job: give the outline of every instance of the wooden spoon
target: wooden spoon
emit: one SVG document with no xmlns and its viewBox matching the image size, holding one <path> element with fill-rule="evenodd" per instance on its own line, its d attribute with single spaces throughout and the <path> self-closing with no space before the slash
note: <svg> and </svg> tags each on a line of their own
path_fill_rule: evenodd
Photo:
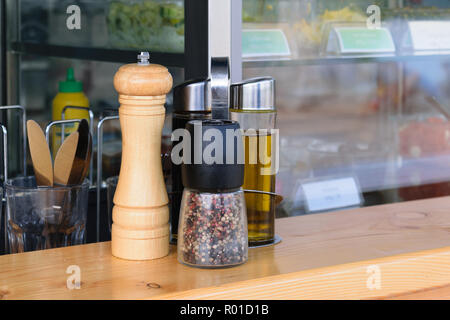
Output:
<svg viewBox="0 0 450 320">
<path fill-rule="evenodd" d="M 79 132 L 73 132 L 64 142 L 59 149 L 55 158 L 54 169 L 54 184 L 64 185 L 64 186 L 68 184 L 72 169 L 79 140 Z"/>
<path fill-rule="evenodd" d="M 53 167 L 52 160 L 50 152 L 44 133 L 38 123 L 32 120 L 27 120 L 27 134 L 29 143 L 29 147 L 33 165 L 37 186 L 53 186 Z"/>
<path fill-rule="evenodd" d="M 70 175 L 68 183 L 70 185 L 80 184 L 84 179 L 83 174 L 87 173 L 86 164 L 86 159 L 88 155 L 89 143 L 90 136 L 88 120 L 84 119 L 80 123 L 77 131 L 79 134 L 79 138 L 75 156 Z"/>
</svg>

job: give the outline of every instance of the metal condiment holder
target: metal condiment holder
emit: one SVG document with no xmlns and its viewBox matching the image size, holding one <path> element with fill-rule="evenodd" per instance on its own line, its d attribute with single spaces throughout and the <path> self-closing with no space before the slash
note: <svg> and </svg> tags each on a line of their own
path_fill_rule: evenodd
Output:
<svg viewBox="0 0 450 320">
<path fill-rule="evenodd" d="M 8 156 L 7 147 L 8 143 L 7 140 L 8 140 L 7 136 L 8 136 L 6 127 L 4 125 L 0 124 L 1 130 L 2 128 L 3 144 L 3 157 L 4 175 L 4 180 L 5 182 L 8 178 L 8 162 L 7 158 Z"/>
<path fill-rule="evenodd" d="M 0 106 L 0 110 L 16 110 L 20 111 L 22 120 L 23 142 L 23 173 L 26 177 L 26 153 L 27 149 L 26 142 L 26 113 L 25 108 L 19 105 L 15 105 L 11 106 Z M 3 156 L 4 176 L 4 181 L 8 181 L 8 131 L 6 127 L 2 124 L 0 124 L 1 129 L 3 138 L 3 153 L 2 151 Z M 4 219 L 4 226 L 5 230 L 4 239 L 5 251 L 6 249 L 7 242 L 6 221 L 6 213 Z M 5 202 L 2 208 L 5 208 L 6 201 L 1 193 L 0 198 L 1 202 Z M 0 210 L 0 218 L 3 213 Z"/>
<path fill-rule="evenodd" d="M 105 122 L 113 120 L 118 120 L 120 116 L 106 116 L 99 121 L 97 125 L 97 187 L 96 185 L 97 190 L 96 194 L 97 198 L 96 205 L 97 210 L 96 214 L 97 222 L 97 242 L 99 241 L 100 233 L 100 196 L 102 184 L 102 169 L 103 147 L 103 126 Z"/>
<path fill-rule="evenodd" d="M 65 121 L 65 114 L 68 109 L 85 110 L 89 113 L 89 130 L 91 134 L 92 138 L 94 135 L 94 115 L 93 111 L 86 107 L 72 106 L 68 105 L 63 108 L 61 115 L 61 119 Z M 89 175 L 89 179 L 91 186 L 93 183 L 93 162 L 92 159 L 90 163 Z M 65 135 L 61 135 L 61 143 L 63 143 L 65 138 Z M 66 125 L 62 124 L 62 132 L 64 132 L 65 126 Z"/>
<path fill-rule="evenodd" d="M 66 120 L 65 117 L 66 111 L 70 109 L 83 110 L 87 111 L 89 114 L 89 131 L 92 137 L 94 137 L 94 115 L 93 111 L 86 107 L 83 107 L 67 105 L 62 109 L 61 116 L 62 120 L 58 120 L 50 122 L 46 127 L 45 132 L 47 143 L 50 147 L 50 133 L 52 128 L 57 125 L 61 125 L 61 145 L 65 139 L 65 134 L 63 134 L 65 131 L 65 125 L 71 123 L 80 123 L 82 119 L 70 119 Z M 89 173 L 89 178 L 90 186 L 92 186 L 94 181 L 93 176 L 93 161 L 91 158 Z"/>
<path fill-rule="evenodd" d="M 244 193 L 249 193 L 264 194 L 269 195 L 273 197 L 275 197 L 275 206 L 278 206 L 283 200 L 283 196 L 280 195 L 276 193 L 258 190 L 255 190 L 243 189 Z M 249 249 L 254 248 L 264 247 L 276 245 L 282 241 L 282 239 L 279 235 L 275 234 L 274 237 L 274 241 L 270 243 L 267 243 L 259 245 L 254 245 L 250 246 L 249 244 Z"/>
<path fill-rule="evenodd" d="M 1 130 L 2 128 L 3 142 L 3 155 L 4 175 L 4 180 L 6 181 L 8 177 L 8 169 L 7 171 L 8 166 L 7 155 L 8 157 L 7 148 L 7 130 L 5 126 L 1 124 L 0 123 Z M 6 215 L 5 213 L 4 222 L 4 229 L 5 227 L 4 234 L 4 238 L 5 252 L 6 250 L 7 239 L 6 224 Z M 0 193 L 0 201 L 4 202 L 1 207 L 3 208 L 6 203 L 6 202 L 3 196 L 3 191 L 1 195 Z M 0 212 L 0 217 L 1 219 L 3 213 L 1 209 Z M 0 222 L 1 224 L 1 220 L 0 218 Z"/>
<path fill-rule="evenodd" d="M 102 185 L 102 165 L 103 143 L 103 126 L 106 121 L 115 120 L 119 119 L 119 116 L 108 116 L 103 118 L 98 122 L 97 129 L 97 184 L 96 188 L 97 198 L 97 241 L 99 241 L 100 231 L 100 196 Z M 62 132 L 64 132 L 64 125 L 75 123 L 80 123 L 82 119 L 65 119 L 66 111 L 70 109 L 79 109 L 84 110 L 88 108 L 73 106 L 67 106 L 63 108 L 61 115 L 61 120 L 52 121 L 47 124 L 45 128 L 45 137 L 48 145 L 50 146 L 50 136 L 52 129 L 60 124 Z M 26 112 L 24 107 L 17 105 L 12 106 L 0 106 L 0 110 L 17 110 L 21 112 L 23 149 L 23 176 L 26 176 L 27 170 L 27 151 Z M 8 180 L 8 132 L 7 127 L 0 123 L 0 127 L 3 143 L 3 148 L 2 152 L 3 156 L 4 176 L 4 181 Z M 89 129 L 94 140 L 94 113 L 90 110 L 86 110 L 89 114 Z M 90 167 L 89 180 L 91 188 L 94 184 L 93 171 L 93 159 L 91 159 Z M 63 143 L 65 137 L 63 133 L 61 136 L 61 143 Z M 7 234 L 5 231 L 5 241 L 7 241 Z M 0 198 L 4 201 L 2 194 Z M 5 228 L 6 226 L 6 215 L 5 217 Z"/>
<path fill-rule="evenodd" d="M 23 138 L 22 136 L 23 144 L 23 171 L 25 177 L 26 175 L 26 161 L 27 157 L 26 156 L 27 152 L 26 131 L 26 113 L 25 108 L 19 105 L 13 105 L 11 106 L 0 106 L 0 110 L 16 110 L 20 111 L 22 120 L 22 130 Z M 2 125 L 2 129 L 4 145 L 3 148 L 4 148 L 3 152 L 4 158 L 4 169 L 5 173 L 4 180 L 6 181 L 8 177 L 7 170 L 8 166 L 7 155 L 7 128 Z"/>
<path fill-rule="evenodd" d="M 59 120 L 53 121 L 48 124 L 45 129 L 45 137 L 48 145 L 50 146 L 50 136 L 51 130 L 54 126 L 59 125 L 64 126 L 65 124 L 74 123 L 79 123 L 83 120 L 81 119 L 72 119 L 68 120 Z M 61 136 L 61 145 L 63 141 L 63 139 L 64 133 Z"/>
</svg>

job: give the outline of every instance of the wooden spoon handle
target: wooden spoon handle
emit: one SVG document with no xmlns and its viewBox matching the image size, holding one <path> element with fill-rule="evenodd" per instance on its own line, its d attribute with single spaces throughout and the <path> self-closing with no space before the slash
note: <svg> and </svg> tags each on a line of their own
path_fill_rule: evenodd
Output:
<svg viewBox="0 0 450 320">
<path fill-rule="evenodd" d="M 27 133 L 29 145 L 37 186 L 53 186 L 53 167 L 52 160 L 49 148 L 46 141 L 44 133 L 38 123 L 32 120 L 27 120 Z"/>
<path fill-rule="evenodd" d="M 73 132 L 64 142 L 59 149 L 55 158 L 54 171 L 54 184 L 66 185 L 68 184 L 72 169 L 79 139 L 79 132 Z"/>
</svg>

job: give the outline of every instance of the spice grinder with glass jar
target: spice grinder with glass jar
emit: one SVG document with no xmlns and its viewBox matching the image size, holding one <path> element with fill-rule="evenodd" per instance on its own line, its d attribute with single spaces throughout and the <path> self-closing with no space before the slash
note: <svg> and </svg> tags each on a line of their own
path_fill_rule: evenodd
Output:
<svg viewBox="0 0 450 320">
<path fill-rule="evenodd" d="M 200 120 L 187 122 L 186 129 L 192 138 L 192 145 L 186 145 L 190 155 L 182 165 L 182 179 L 184 188 L 181 206 L 177 245 L 179 261 L 186 265 L 205 268 L 218 268 L 234 266 L 245 263 L 248 258 L 248 243 L 246 210 L 244 195 L 242 188 L 244 173 L 242 139 L 238 123 L 230 120 Z"/>
</svg>

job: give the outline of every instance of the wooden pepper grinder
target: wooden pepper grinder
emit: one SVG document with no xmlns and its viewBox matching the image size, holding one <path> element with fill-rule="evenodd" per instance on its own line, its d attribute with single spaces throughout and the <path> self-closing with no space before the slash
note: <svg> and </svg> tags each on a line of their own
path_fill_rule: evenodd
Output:
<svg viewBox="0 0 450 320">
<path fill-rule="evenodd" d="M 166 94 L 171 90 L 173 82 L 172 76 L 164 66 L 149 63 L 150 56 L 148 52 L 142 52 L 138 57 L 139 63 L 124 65 L 119 69 L 114 78 L 114 86 L 119 95 L 120 108 L 119 112 L 122 135 L 122 159 L 119 179 L 114 199 L 112 234 L 112 254 L 117 257 L 130 260 L 147 260 L 159 258 L 169 254 L 169 220 L 168 197 L 163 177 L 161 158 L 161 138 L 165 115 L 164 104 L 166 100 Z"/>
</svg>

